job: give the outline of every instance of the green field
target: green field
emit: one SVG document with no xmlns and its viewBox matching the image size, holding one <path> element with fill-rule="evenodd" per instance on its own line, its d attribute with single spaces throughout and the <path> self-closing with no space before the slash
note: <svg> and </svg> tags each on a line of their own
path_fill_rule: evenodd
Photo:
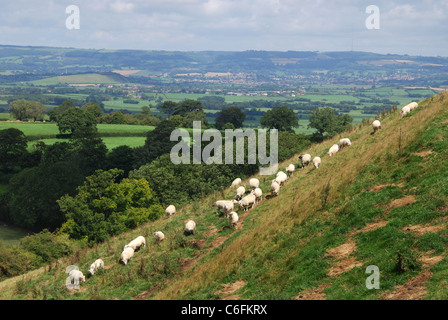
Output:
<svg viewBox="0 0 448 320">
<path fill-rule="evenodd" d="M 145 145 L 146 137 L 101 137 L 102 141 L 107 145 L 108 150 L 112 150 L 114 148 L 119 146 L 126 145 L 132 148 L 141 146 Z M 38 142 L 43 142 L 47 145 L 51 145 L 57 142 L 61 142 L 68 141 L 67 139 L 62 139 L 53 138 L 49 139 L 44 139 L 32 141 L 27 145 L 31 148 Z"/>
<path fill-rule="evenodd" d="M 10 226 L 5 226 L 3 222 L 0 222 L 0 243 L 6 245 L 16 245 L 20 243 L 20 239 L 29 234 L 30 233 L 26 231 L 21 229 Z"/>
</svg>

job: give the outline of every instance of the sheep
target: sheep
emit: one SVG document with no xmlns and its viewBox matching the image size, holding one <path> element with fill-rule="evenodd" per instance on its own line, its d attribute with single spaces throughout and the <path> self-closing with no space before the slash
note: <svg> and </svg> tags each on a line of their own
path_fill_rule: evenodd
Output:
<svg viewBox="0 0 448 320">
<path fill-rule="evenodd" d="M 346 146 L 351 146 L 351 142 L 349 138 L 342 138 L 344 139 L 340 139 L 339 144 L 339 149 L 341 149 L 345 147 Z"/>
<path fill-rule="evenodd" d="M 166 208 L 165 212 L 167 216 L 171 216 L 176 213 L 176 209 L 174 205 L 170 205 Z"/>
<path fill-rule="evenodd" d="M 240 200 L 241 200 L 245 193 L 245 188 L 244 186 L 240 186 L 240 188 L 239 186 L 236 192 L 235 200 L 239 201 Z"/>
<path fill-rule="evenodd" d="M 339 146 L 336 144 L 335 144 L 330 148 L 328 153 L 330 157 L 335 154 L 339 151 Z"/>
<path fill-rule="evenodd" d="M 283 171 L 279 171 L 276 175 L 276 177 L 280 176 L 281 175 L 286 175 Z"/>
<path fill-rule="evenodd" d="M 231 212 L 230 214 L 229 212 L 229 216 L 228 218 L 230 227 L 235 227 L 239 219 L 238 214 L 235 212 Z"/>
<path fill-rule="evenodd" d="M 403 107 L 400 112 L 400 116 L 403 117 L 407 114 L 411 112 L 411 110 L 409 106 L 407 105 Z"/>
<path fill-rule="evenodd" d="M 381 124 L 379 120 L 375 120 L 374 122 L 373 120 L 372 126 L 374 131 L 370 134 L 375 134 L 380 128 L 381 130 Z"/>
<path fill-rule="evenodd" d="M 185 234 L 193 234 L 194 232 L 194 230 L 196 226 L 196 223 L 192 220 L 190 220 L 186 223 L 185 228 Z"/>
<path fill-rule="evenodd" d="M 85 282 L 85 277 L 81 271 L 79 270 L 74 269 L 69 272 L 70 283 L 75 285 L 79 285 L 80 281 Z"/>
<path fill-rule="evenodd" d="M 165 235 L 160 231 L 156 231 L 155 233 L 154 231 L 153 237 L 155 238 L 156 242 L 156 244 L 161 244 L 159 243 L 165 239 Z"/>
<path fill-rule="evenodd" d="M 313 164 L 315 167 L 317 169 L 321 163 L 321 158 L 317 156 L 313 159 Z"/>
<path fill-rule="evenodd" d="M 104 263 L 102 259 L 98 259 L 92 263 L 89 269 L 90 274 L 93 276 L 96 271 L 100 269 L 104 268 Z"/>
<path fill-rule="evenodd" d="M 121 256 L 121 260 L 126 266 L 128 262 L 133 256 L 134 254 L 134 249 L 131 247 L 126 245 L 123 250 Z"/>
<path fill-rule="evenodd" d="M 225 215 L 226 215 L 234 209 L 234 204 L 238 201 L 236 200 L 219 200 L 215 202 L 216 210 L 217 210 L 216 213 L 218 214 L 223 210 Z"/>
<path fill-rule="evenodd" d="M 286 174 L 289 176 L 291 176 L 295 170 L 295 166 L 292 164 L 290 164 L 286 169 Z"/>
<path fill-rule="evenodd" d="M 309 154 L 306 154 L 299 156 L 299 160 L 300 160 L 302 164 L 302 168 L 306 167 L 307 166 L 308 166 L 311 161 L 311 155 Z"/>
<path fill-rule="evenodd" d="M 139 249 L 143 244 L 143 247 L 145 247 L 146 243 L 145 238 L 142 236 L 140 236 L 130 242 L 128 245 L 128 246 L 133 248 L 135 250 Z"/>
<path fill-rule="evenodd" d="M 246 211 L 251 208 L 255 203 L 256 197 L 254 194 L 250 194 L 246 196 L 238 202 L 239 209 L 244 209 L 244 211 Z"/>
<path fill-rule="evenodd" d="M 249 184 L 251 188 L 251 189 L 255 189 L 255 188 L 259 187 L 259 180 L 255 178 L 251 178 L 253 179 L 250 179 Z"/>
<path fill-rule="evenodd" d="M 262 195 L 263 193 L 261 189 L 259 188 L 257 188 L 253 190 L 252 189 L 251 194 L 255 195 L 256 199 L 255 200 L 255 204 L 259 201 L 263 200 L 262 199 Z"/>
<path fill-rule="evenodd" d="M 280 185 L 274 180 L 271 184 L 271 190 L 274 195 L 278 196 L 280 189 Z"/>
<path fill-rule="evenodd" d="M 232 182 L 231 187 L 234 187 L 240 185 L 242 181 L 241 178 L 237 178 Z"/>
<path fill-rule="evenodd" d="M 273 181 L 277 182 L 280 186 L 283 186 L 285 183 L 287 179 L 287 175 L 283 173 L 283 174 L 278 175 Z"/>
<path fill-rule="evenodd" d="M 418 103 L 416 102 L 412 102 L 407 105 L 409 107 L 410 111 L 412 111 L 416 108 L 418 107 Z"/>
</svg>

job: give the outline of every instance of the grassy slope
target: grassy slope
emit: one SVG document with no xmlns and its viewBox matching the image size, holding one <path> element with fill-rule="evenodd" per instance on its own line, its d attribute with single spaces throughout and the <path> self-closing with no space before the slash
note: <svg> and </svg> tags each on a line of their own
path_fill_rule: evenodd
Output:
<svg viewBox="0 0 448 320">
<path fill-rule="evenodd" d="M 215 215 L 212 206 L 215 200 L 232 198 L 234 192 L 230 188 L 183 207 L 172 218 L 164 218 L 133 231 L 113 238 L 106 243 L 89 250 L 83 250 L 60 262 L 49 271 L 42 270 L 0 283 L 0 298 L 31 299 L 53 298 L 58 299 L 131 299 L 219 299 L 225 294 L 217 292 L 226 284 L 239 283 L 246 284 L 234 293 L 241 299 L 292 299 L 314 288 L 328 299 L 380 299 L 399 286 L 422 275 L 427 275 L 420 298 L 436 299 L 448 297 L 446 248 L 448 243 L 445 227 L 448 197 L 448 147 L 448 93 L 424 100 L 416 111 L 402 119 L 395 113 L 381 120 L 384 128 L 374 135 L 370 135 L 371 127 L 360 127 L 346 134 L 354 144 L 330 158 L 325 152 L 341 137 L 311 147 L 307 152 L 322 157 L 322 166 L 317 170 L 309 167 L 296 172 L 276 198 L 267 199 L 246 214 L 239 212 L 242 221 L 235 230 L 226 227 L 226 220 Z M 85 282 L 79 292 L 66 292 L 64 267 L 74 263 L 86 272 L 91 262 L 99 257 L 103 258 L 108 269 Z M 147 237 L 147 247 L 136 254 L 127 267 L 117 263 L 122 247 L 139 234 Z M 380 268 L 381 290 L 367 290 L 364 284 L 368 275 L 365 271 L 370 264 Z M 196 235 L 187 237 L 182 234 L 183 222 L 192 217 L 198 224 Z M 442 226 L 436 231 L 421 235 L 406 229 L 412 225 L 429 225 Z M 167 239 L 158 246 L 153 243 L 151 233 L 162 229 Z M 327 206 L 322 206 L 322 190 L 330 180 Z M 269 192 L 270 177 L 260 177 L 265 194 Z M 431 267 L 419 262 L 423 258 L 433 257 L 437 264 Z M 381 227 L 367 231 L 362 229 L 376 222 L 382 223 Z M 399 254 L 403 257 L 403 272 L 397 272 Z M 342 248 L 353 248 L 344 254 L 339 254 Z M 280 168 L 297 159 L 285 161 Z M 398 149 L 401 128 L 401 150 Z M 428 155 L 421 151 L 432 151 Z"/>
</svg>

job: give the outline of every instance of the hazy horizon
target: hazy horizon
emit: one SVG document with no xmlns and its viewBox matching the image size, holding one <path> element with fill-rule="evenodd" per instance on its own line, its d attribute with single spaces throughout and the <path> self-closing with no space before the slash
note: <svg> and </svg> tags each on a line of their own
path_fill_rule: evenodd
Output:
<svg viewBox="0 0 448 320">
<path fill-rule="evenodd" d="M 0 44 L 7 45 L 73 48 L 100 50 L 207 51 L 312 51 L 317 52 L 346 51 L 369 52 L 381 54 L 407 54 L 411 56 L 448 56 L 448 1 L 436 0 L 414 1 L 355 1 L 341 0 L 337 1 L 257 0 L 154 0 L 150 1 L 138 0 L 101 0 L 57 1 L 46 0 L 34 4 L 23 0 L 3 0 L 0 15 Z M 74 12 L 65 10 L 73 4 L 79 9 L 79 28 L 69 29 L 66 24 Z M 369 29 L 367 25 L 373 12 L 366 9 L 372 5 L 378 8 L 377 28 Z"/>
</svg>

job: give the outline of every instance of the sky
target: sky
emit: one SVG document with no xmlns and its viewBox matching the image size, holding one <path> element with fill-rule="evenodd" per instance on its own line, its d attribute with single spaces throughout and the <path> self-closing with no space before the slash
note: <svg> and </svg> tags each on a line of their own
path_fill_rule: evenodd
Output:
<svg viewBox="0 0 448 320">
<path fill-rule="evenodd" d="M 266 50 L 271 51 L 363 51 L 387 54 L 407 54 L 415 56 L 448 56 L 448 0 L 417 0 L 399 1 L 377 0 L 178 0 L 43 0 L 36 1 L 12 0 L 0 0 L 0 44 L 5 45 L 68 47 L 91 49 L 123 49 L 201 51 L 207 50 L 220 51 Z M 70 6 L 76 6 L 79 10 L 79 20 L 75 11 L 66 9 Z M 365 9 L 372 5 L 376 7 L 375 11 Z M 79 28 L 73 28 L 75 21 L 79 21 Z"/>
</svg>

